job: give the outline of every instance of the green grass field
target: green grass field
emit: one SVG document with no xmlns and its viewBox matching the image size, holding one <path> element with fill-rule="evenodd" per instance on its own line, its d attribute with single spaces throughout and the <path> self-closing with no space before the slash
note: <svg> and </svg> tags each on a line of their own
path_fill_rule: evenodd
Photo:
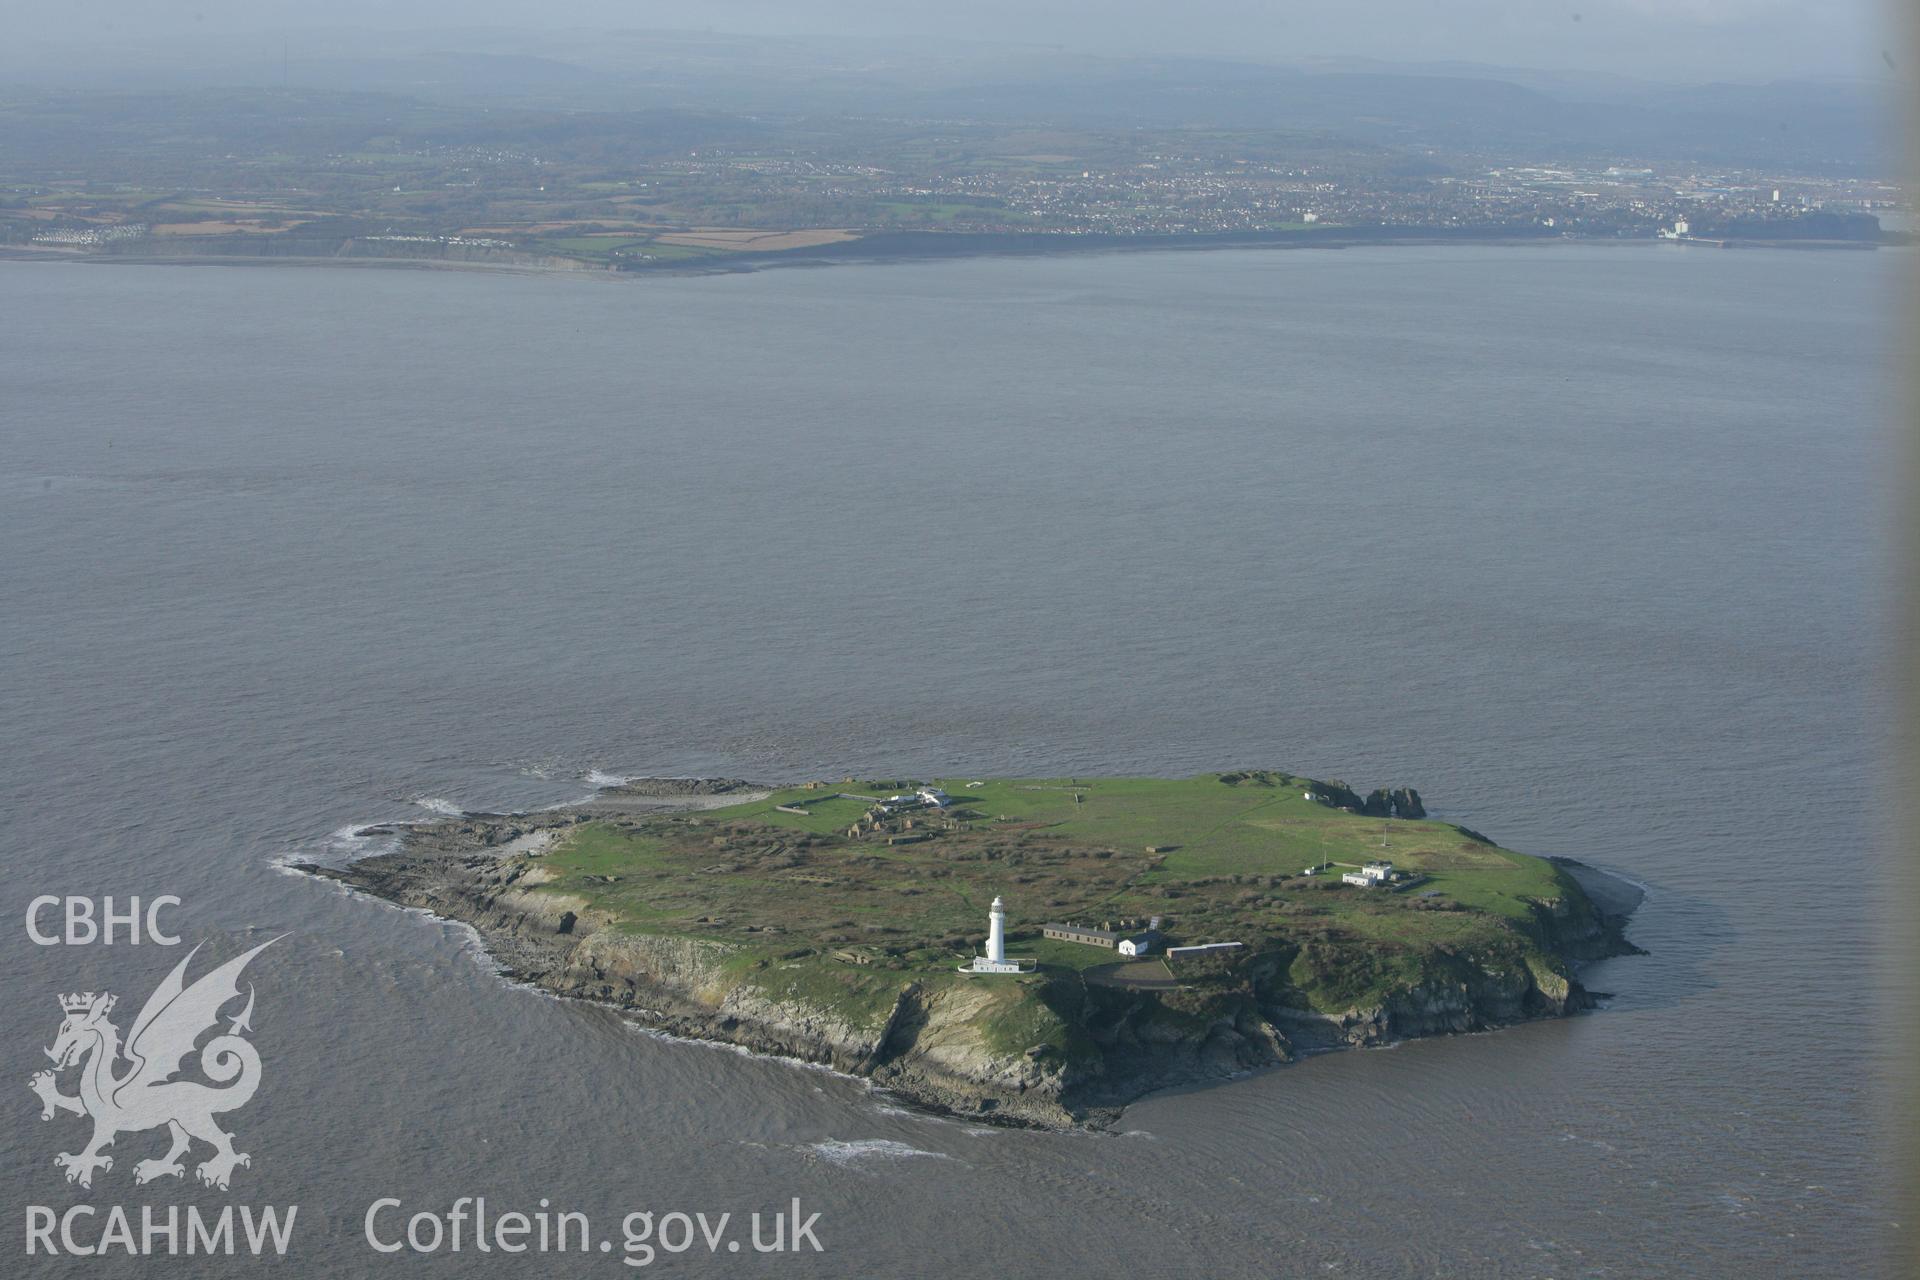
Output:
<svg viewBox="0 0 1920 1280">
<path fill-rule="evenodd" d="M 1039 937 L 1040 925 L 1054 919 L 1102 926 L 1159 915 L 1174 943 L 1243 941 L 1246 959 L 1279 957 L 1296 1001 L 1331 1010 L 1381 998 L 1464 952 L 1494 957 L 1498 965 L 1558 963 L 1539 949 L 1543 905 L 1584 896 L 1552 863 L 1489 845 L 1444 822 L 1372 818 L 1330 806 L 1327 783 L 1266 771 L 1187 778 L 930 779 L 953 798 L 950 809 L 906 811 L 869 824 L 870 798 L 913 789 L 907 780 L 863 780 L 781 789 L 765 799 L 699 813 L 583 824 L 540 863 L 544 890 L 582 899 L 603 927 L 711 940 L 734 947 L 737 979 L 794 999 L 827 1001 L 852 1018 L 883 1019 L 903 985 L 981 981 L 954 972 L 984 940 L 987 906 L 997 894 L 1008 904 L 1010 954 L 1037 959 L 1037 975 L 1007 984 L 1054 1005 L 1083 970 L 1118 959 L 1113 950 Z M 1419 879 L 1407 890 L 1344 886 L 1335 871 L 1303 877 L 1303 867 L 1330 861 L 1351 866 L 1383 857 Z M 1008 1018 L 1035 1018 L 1015 994 Z"/>
<path fill-rule="evenodd" d="M 639 236 L 629 233 L 594 233 L 592 234 L 548 237 L 533 242 L 532 247 L 561 255 L 597 261 L 607 261 L 619 256 L 630 259 L 660 262 L 681 262 L 723 256 L 733 251 L 723 247 L 695 246 L 661 243 L 648 236 Z"/>
<path fill-rule="evenodd" d="M 1527 899 L 1555 898 L 1562 892 L 1559 874 L 1546 862 L 1475 841 L 1447 823 L 1360 817 L 1305 797 L 1320 784 L 1280 773 L 1230 786 L 1211 774 L 1181 781 L 1141 778 L 980 780 L 952 778 L 929 780 L 949 793 L 957 806 L 976 813 L 975 828 L 1035 825 L 1049 836 L 1120 853 L 1143 853 L 1150 846 L 1166 850 L 1142 883 L 1176 884 L 1201 878 L 1233 875 L 1294 876 L 1308 866 L 1334 860 L 1354 866 L 1378 858 L 1430 878 L 1420 891 L 1438 889 L 1476 908 L 1517 916 L 1528 913 Z M 779 812 L 777 805 L 804 803 L 822 792 L 787 788 L 763 801 L 714 812 L 713 819 L 737 818 L 819 834 L 843 830 L 866 806 L 853 800 L 813 801 L 806 817 Z M 824 790 L 885 796 L 906 782 L 845 784 Z"/>
<path fill-rule="evenodd" d="M 1005 211 L 996 207 L 949 201 L 896 201 L 875 201 L 873 208 L 884 220 L 903 226 L 931 224 L 945 225 L 964 215 L 981 216 L 1005 219 Z"/>
</svg>

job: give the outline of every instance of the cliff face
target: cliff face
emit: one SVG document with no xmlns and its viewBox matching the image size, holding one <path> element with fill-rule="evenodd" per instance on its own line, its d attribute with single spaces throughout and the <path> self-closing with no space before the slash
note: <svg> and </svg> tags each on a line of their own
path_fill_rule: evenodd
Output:
<svg viewBox="0 0 1920 1280">
<path fill-rule="evenodd" d="M 1436 976 L 1398 991 L 1380 1004 L 1333 1013 L 1281 1007 L 1268 1012 L 1302 1049 L 1381 1045 L 1404 1039 L 1484 1030 L 1542 1017 L 1565 1016 L 1588 1006 L 1585 993 L 1578 983 L 1543 968 L 1528 967 L 1506 972 L 1479 970 L 1467 975 Z"/>
<path fill-rule="evenodd" d="M 914 985 L 903 998 L 881 1050 L 867 1072 L 877 1083 L 919 1103 L 947 1111 L 1006 1122 L 1054 1126 L 1077 1121 L 1071 1097 L 1074 1071 L 1056 1057 L 994 1047 L 984 1030 L 986 1012 L 1000 994 L 986 983 L 961 983 L 931 993 Z"/>
<path fill-rule="evenodd" d="M 1631 890 L 1576 864 L 1563 862 L 1493 928 L 1383 936 L 1315 931 L 1315 888 L 1288 900 L 1303 916 L 1268 906 L 1251 916 L 1247 951 L 1214 961 L 1184 958 L 1175 983 L 1124 986 L 1060 966 L 1014 979 L 965 979 L 934 963 L 894 964 L 881 948 L 853 947 L 825 965 L 819 938 L 771 932 L 745 947 L 739 939 L 638 931 L 590 897 L 621 864 L 559 865 L 546 855 L 577 840 L 569 831 L 602 815 L 553 812 L 531 816 L 476 816 L 425 827 L 397 827 L 402 849 L 340 869 L 308 868 L 385 900 L 472 924 L 506 973 L 556 994 L 620 1007 L 649 1028 L 826 1065 L 871 1080 L 912 1102 L 1007 1125 L 1067 1126 L 1101 1123 L 1150 1089 L 1226 1079 L 1315 1050 L 1488 1029 L 1539 1017 L 1562 1017 L 1593 1003 L 1574 975 L 1574 964 L 1635 950 L 1621 938 Z M 628 793 L 687 806 L 751 790 L 749 782 L 647 779 L 626 786 Z M 1312 783 L 1324 804 L 1410 817 L 1421 809 L 1420 794 L 1405 788 L 1358 796 L 1337 783 Z M 1408 897 L 1406 912 L 1461 912 L 1465 907 Z"/>
<path fill-rule="evenodd" d="M 1064 1100 L 1070 1075 L 1067 1063 L 991 1046 L 981 1015 L 1000 993 L 990 984 L 964 984 L 930 993 L 907 983 L 885 1017 L 869 1022 L 817 1002 L 774 997 L 732 962 L 735 949 L 723 943 L 608 929 L 577 898 L 537 891 L 541 871 L 488 857 L 401 853 L 365 860 L 344 871 L 313 867 L 313 871 L 385 899 L 472 925 L 507 974 L 564 997 L 592 1000 L 622 1008 L 649 1027 L 675 1035 L 735 1044 L 758 1053 L 794 1058 L 866 1077 L 924 1106 L 1010 1123 L 1055 1127 L 1081 1121 Z"/>
<path fill-rule="evenodd" d="M 1340 1007 L 1316 966 L 1327 958 L 1283 946 L 1168 991 L 1089 985 L 1082 976 L 1027 980 L 911 980 L 905 973 L 879 1004 L 838 1003 L 828 994 L 781 990 L 780 963 L 722 941 L 635 932 L 615 925 L 580 898 L 544 885 L 551 875 L 537 859 L 517 856 L 516 842 L 547 837 L 572 819 L 556 815 L 532 821 L 532 834 L 485 826 L 410 841 L 406 850 L 319 873 L 387 900 L 469 923 L 507 973 L 557 994 L 613 1005 L 653 1029 L 831 1066 L 864 1077 L 920 1105 L 998 1123 L 1052 1127 L 1105 1122 L 1130 1101 L 1156 1088 L 1213 1081 L 1290 1060 L 1297 1051 L 1381 1044 L 1404 1038 L 1482 1030 L 1538 1017 L 1565 1016 L 1590 1003 L 1568 965 L 1623 950 L 1618 918 L 1605 916 L 1570 879 L 1562 897 L 1535 904 L 1535 919 L 1502 955 L 1427 953 L 1368 990 L 1388 993 Z"/>
</svg>

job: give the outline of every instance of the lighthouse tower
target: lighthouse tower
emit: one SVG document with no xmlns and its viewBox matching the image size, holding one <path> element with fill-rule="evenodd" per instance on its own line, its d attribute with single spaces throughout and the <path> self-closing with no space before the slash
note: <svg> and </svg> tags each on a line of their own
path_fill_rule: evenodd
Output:
<svg viewBox="0 0 1920 1280">
<path fill-rule="evenodd" d="M 960 967 L 960 972 L 978 974 L 1016 974 L 1033 972 L 1037 966 L 1035 960 L 1030 958 L 1008 959 L 1005 953 L 1006 919 L 1005 905 L 1000 897 L 995 896 L 989 911 L 989 928 L 984 954 L 972 957 L 970 961 Z"/>
</svg>

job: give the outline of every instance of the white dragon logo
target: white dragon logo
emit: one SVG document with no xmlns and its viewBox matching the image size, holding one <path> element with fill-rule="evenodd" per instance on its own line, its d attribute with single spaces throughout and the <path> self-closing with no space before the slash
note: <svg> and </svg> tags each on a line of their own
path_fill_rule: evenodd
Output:
<svg viewBox="0 0 1920 1280">
<path fill-rule="evenodd" d="M 245 1009 L 230 1019 L 229 1030 L 210 1039 L 199 1051 L 199 1069 L 214 1085 L 176 1077 L 203 1034 L 218 1027 L 221 1008 L 239 997 L 238 978 L 245 966 L 277 937 L 229 961 L 187 986 L 183 976 L 198 946 L 159 984 L 136 1018 L 123 1051 L 129 1068 L 115 1074 L 123 1053 L 119 1031 L 107 1017 L 117 1001 L 113 994 L 88 992 L 59 998 L 65 1017 L 47 1054 L 56 1068 L 34 1074 L 28 1085 L 41 1098 L 43 1121 L 62 1111 L 92 1117 L 95 1132 L 83 1151 L 55 1156 L 68 1181 L 90 1188 L 95 1169 L 110 1170 L 114 1161 L 102 1152 L 119 1134 L 167 1126 L 173 1144 L 163 1157 L 136 1162 L 135 1183 L 185 1174 L 181 1159 L 195 1138 L 214 1147 L 214 1155 L 195 1169 L 198 1180 L 225 1191 L 235 1167 L 249 1165 L 251 1157 L 234 1149 L 232 1137 L 215 1122 L 214 1115 L 236 1110 L 252 1099 L 261 1079 L 259 1052 L 241 1033 L 249 1031 L 255 998 L 249 984 Z M 83 1062 L 77 1096 L 58 1092 L 56 1073 Z"/>
</svg>

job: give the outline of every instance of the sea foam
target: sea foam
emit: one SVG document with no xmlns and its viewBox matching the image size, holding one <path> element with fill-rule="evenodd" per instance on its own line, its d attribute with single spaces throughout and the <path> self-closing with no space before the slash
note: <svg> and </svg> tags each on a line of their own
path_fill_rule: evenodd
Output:
<svg viewBox="0 0 1920 1280">
<path fill-rule="evenodd" d="M 893 1160 L 919 1158 L 950 1160 L 954 1158 L 943 1153 L 923 1150 L 891 1139 L 866 1139 L 847 1141 L 829 1139 L 808 1145 L 805 1149 L 821 1159 L 833 1164 L 845 1166 L 864 1160 Z"/>
</svg>

